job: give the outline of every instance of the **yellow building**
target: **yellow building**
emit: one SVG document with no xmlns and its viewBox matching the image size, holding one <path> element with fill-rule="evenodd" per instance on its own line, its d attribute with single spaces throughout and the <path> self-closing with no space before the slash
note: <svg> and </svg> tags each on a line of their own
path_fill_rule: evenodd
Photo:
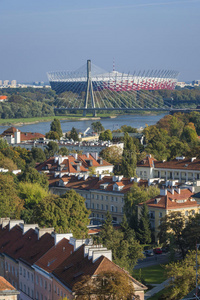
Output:
<svg viewBox="0 0 200 300">
<path fill-rule="evenodd" d="M 193 215 L 196 213 L 200 213 L 200 206 L 197 202 L 193 197 L 193 187 L 186 189 L 175 188 L 165 189 L 160 189 L 160 195 L 147 201 L 146 203 L 149 211 L 150 222 L 152 230 L 155 232 L 155 238 L 157 242 L 157 237 L 159 230 L 158 228 L 161 223 L 161 218 L 168 214 L 172 212 L 182 212 L 184 216 L 189 217 L 187 216 Z M 140 218 L 143 203 L 138 204 L 138 218 Z"/>
</svg>

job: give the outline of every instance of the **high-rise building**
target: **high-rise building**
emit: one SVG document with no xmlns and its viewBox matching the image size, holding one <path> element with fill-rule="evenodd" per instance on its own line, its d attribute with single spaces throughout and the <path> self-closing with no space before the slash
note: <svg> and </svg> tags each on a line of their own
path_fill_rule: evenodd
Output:
<svg viewBox="0 0 200 300">
<path fill-rule="evenodd" d="M 16 87 L 17 83 L 17 81 L 16 80 L 12 80 L 11 82 L 11 86 L 14 87 Z"/>
<path fill-rule="evenodd" d="M 2 82 L 3 83 L 1 79 L 0 81 L 0 86 L 2 86 Z"/>
<path fill-rule="evenodd" d="M 4 86 L 8 86 L 9 84 L 9 80 L 4 80 L 3 84 Z"/>
</svg>

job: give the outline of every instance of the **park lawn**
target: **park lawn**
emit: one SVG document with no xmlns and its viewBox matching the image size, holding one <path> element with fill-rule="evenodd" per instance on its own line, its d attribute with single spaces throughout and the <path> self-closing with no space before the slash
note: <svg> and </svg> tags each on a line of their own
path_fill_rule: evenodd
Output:
<svg viewBox="0 0 200 300">
<path fill-rule="evenodd" d="M 164 268 L 163 269 L 162 265 L 154 265 L 152 266 L 140 269 L 133 270 L 133 277 L 138 278 L 141 269 L 141 275 L 144 279 L 147 285 L 148 284 L 159 284 L 166 280 L 167 279 Z"/>
</svg>

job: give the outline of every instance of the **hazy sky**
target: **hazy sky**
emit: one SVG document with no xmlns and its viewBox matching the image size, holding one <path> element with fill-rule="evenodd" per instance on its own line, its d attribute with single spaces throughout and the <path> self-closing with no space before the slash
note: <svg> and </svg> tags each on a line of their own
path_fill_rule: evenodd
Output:
<svg viewBox="0 0 200 300">
<path fill-rule="evenodd" d="M 20 82 L 39 81 L 47 81 L 46 71 L 69 70 L 75 70 L 85 63 L 87 59 L 91 59 L 93 63 L 108 71 L 112 71 L 113 57 L 115 60 L 115 69 L 121 72 L 128 72 L 132 73 L 136 70 L 163 69 L 172 69 L 180 72 L 179 80 L 189 80 L 200 79 L 200 0 L 115 0 L 0 0 L 0 79 L 16 79 Z"/>
</svg>

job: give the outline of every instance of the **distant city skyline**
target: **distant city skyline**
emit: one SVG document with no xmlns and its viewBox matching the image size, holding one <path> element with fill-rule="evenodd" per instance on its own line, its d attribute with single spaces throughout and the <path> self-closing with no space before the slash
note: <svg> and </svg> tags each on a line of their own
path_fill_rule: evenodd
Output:
<svg viewBox="0 0 200 300">
<path fill-rule="evenodd" d="M 72 2 L 61 0 L 56 1 L 50 0 L 35 1 L 17 0 L 0 0 L 1 33 L 0 80 L 14 79 L 18 82 L 48 81 L 46 71 L 73 71 L 85 63 L 87 59 L 91 59 L 93 63 L 108 71 L 112 71 L 114 58 L 115 62 L 115 69 L 120 72 L 132 73 L 139 70 L 147 70 L 170 69 L 180 71 L 178 81 L 200 80 L 200 63 L 199 54 L 200 42 L 198 38 L 200 25 L 199 13 L 200 9 L 200 0 L 179 0 L 175 1 L 145 0 L 120 0 L 84 1 L 76 0 Z"/>
</svg>

